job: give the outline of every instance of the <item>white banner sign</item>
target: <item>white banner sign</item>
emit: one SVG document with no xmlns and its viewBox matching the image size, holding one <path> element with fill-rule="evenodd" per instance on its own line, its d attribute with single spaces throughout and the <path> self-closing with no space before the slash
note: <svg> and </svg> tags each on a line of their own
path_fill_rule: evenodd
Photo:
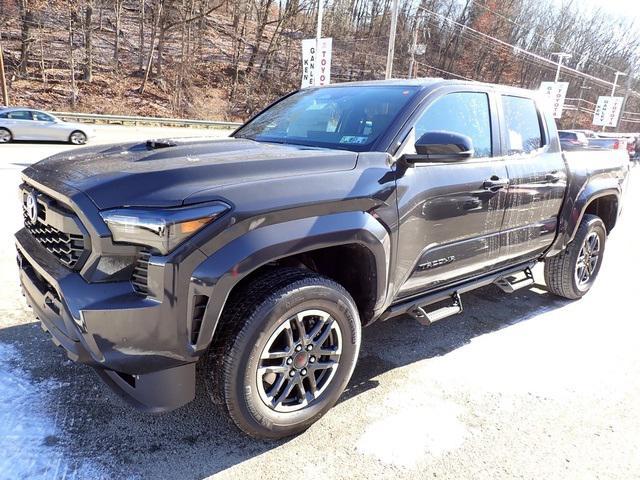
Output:
<svg viewBox="0 0 640 480">
<path fill-rule="evenodd" d="M 553 113 L 554 118 L 561 118 L 563 110 L 566 95 L 569 84 L 568 82 L 541 82 L 540 90 L 547 102 L 548 106 Z"/>
<path fill-rule="evenodd" d="M 597 126 L 605 126 L 616 127 L 623 103 L 623 97 L 599 96 L 592 123 Z"/>
<path fill-rule="evenodd" d="M 306 39 L 302 40 L 302 77 L 301 88 L 305 88 L 311 86 L 320 86 L 330 84 L 331 59 L 332 53 L 332 38 L 322 38 L 316 46 L 316 39 Z"/>
</svg>

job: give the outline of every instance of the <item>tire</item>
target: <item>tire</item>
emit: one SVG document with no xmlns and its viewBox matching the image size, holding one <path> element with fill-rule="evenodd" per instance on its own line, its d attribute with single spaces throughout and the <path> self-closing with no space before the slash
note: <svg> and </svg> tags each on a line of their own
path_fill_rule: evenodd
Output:
<svg viewBox="0 0 640 480">
<path fill-rule="evenodd" d="M 546 284 L 549 290 L 556 295 L 573 300 L 581 298 L 589 291 L 595 281 L 602 263 L 606 240 L 606 228 L 601 219 L 595 215 L 585 214 L 573 240 L 562 253 L 545 259 L 544 275 Z M 589 250 L 593 250 L 598 255 L 588 256 Z M 597 249 L 593 247 L 597 242 Z M 587 261 L 590 267 L 585 266 Z"/>
<path fill-rule="evenodd" d="M 232 296 L 227 303 L 216 337 L 204 362 L 206 385 L 213 402 L 222 404 L 235 424 L 248 435 L 262 439 L 278 439 L 301 433 L 322 417 L 336 402 L 346 386 L 354 370 L 360 347 L 361 325 L 355 302 L 342 286 L 327 278 L 306 270 L 291 268 L 277 268 L 254 280 Z M 308 336 L 300 336 L 298 317 Z M 274 359 L 265 359 L 266 354 L 279 356 Z M 315 384 L 316 396 L 311 393 Z M 303 400 L 302 386 L 306 394 Z M 338 361 L 329 367 L 331 361 Z"/>
<path fill-rule="evenodd" d="M 0 143 L 8 143 L 12 141 L 13 139 L 12 133 L 7 129 L 3 128 L 0 128 Z"/>
<path fill-rule="evenodd" d="M 69 137 L 69 143 L 76 145 L 84 145 L 87 141 L 87 137 L 85 133 L 81 131 L 77 130 L 71 133 Z"/>
</svg>

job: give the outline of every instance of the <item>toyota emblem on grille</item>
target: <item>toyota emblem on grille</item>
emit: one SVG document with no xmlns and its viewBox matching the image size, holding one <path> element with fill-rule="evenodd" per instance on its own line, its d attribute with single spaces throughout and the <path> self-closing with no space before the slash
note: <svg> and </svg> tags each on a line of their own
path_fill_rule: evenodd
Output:
<svg viewBox="0 0 640 480">
<path fill-rule="evenodd" d="M 38 208 L 37 199 L 35 193 L 32 192 L 27 195 L 26 202 L 26 213 L 29 219 L 32 224 L 36 224 L 38 217 Z"/>
</svg>

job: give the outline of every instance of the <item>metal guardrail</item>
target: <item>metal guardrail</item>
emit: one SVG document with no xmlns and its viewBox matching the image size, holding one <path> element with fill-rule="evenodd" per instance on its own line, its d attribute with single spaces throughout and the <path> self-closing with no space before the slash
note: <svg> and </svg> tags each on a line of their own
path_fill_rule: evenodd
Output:
<svg viewBox="0 0 640 480">
<path fill-rule="evenodd" d="M 193 127 L 210 128 L 235 128 L 243 124 L 237 122 L 215 121 L 191 119 L 152 117 L 126 116 L 113 115 L 91 114 L 72 112 L 51 112 L 56 116 L 65 120 L 71 120 L 86 123 L 96 123 L 119 124 L 123 125 L 128 124 L 132 124 L 137 125 L 142 124 L 168 126 Z"/>
</svg>

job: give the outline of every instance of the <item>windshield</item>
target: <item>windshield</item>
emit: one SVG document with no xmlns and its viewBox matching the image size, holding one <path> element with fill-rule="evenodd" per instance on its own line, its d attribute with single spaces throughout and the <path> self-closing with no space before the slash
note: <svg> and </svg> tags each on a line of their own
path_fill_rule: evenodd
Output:
<svg viewBox="0 0 640 480">
<path fill-rule="evenodd" d="M 237 132 L 234 137 L 267 142 L 281 143 L 361 151 L 368 151 L 376 140 L 382 135 L 398 114 L 414 95 L 418 88 L 402 86 L 347 86 L 304 90 L 296 93 L 282 100 L 255 118 Z"/>
</svg>

